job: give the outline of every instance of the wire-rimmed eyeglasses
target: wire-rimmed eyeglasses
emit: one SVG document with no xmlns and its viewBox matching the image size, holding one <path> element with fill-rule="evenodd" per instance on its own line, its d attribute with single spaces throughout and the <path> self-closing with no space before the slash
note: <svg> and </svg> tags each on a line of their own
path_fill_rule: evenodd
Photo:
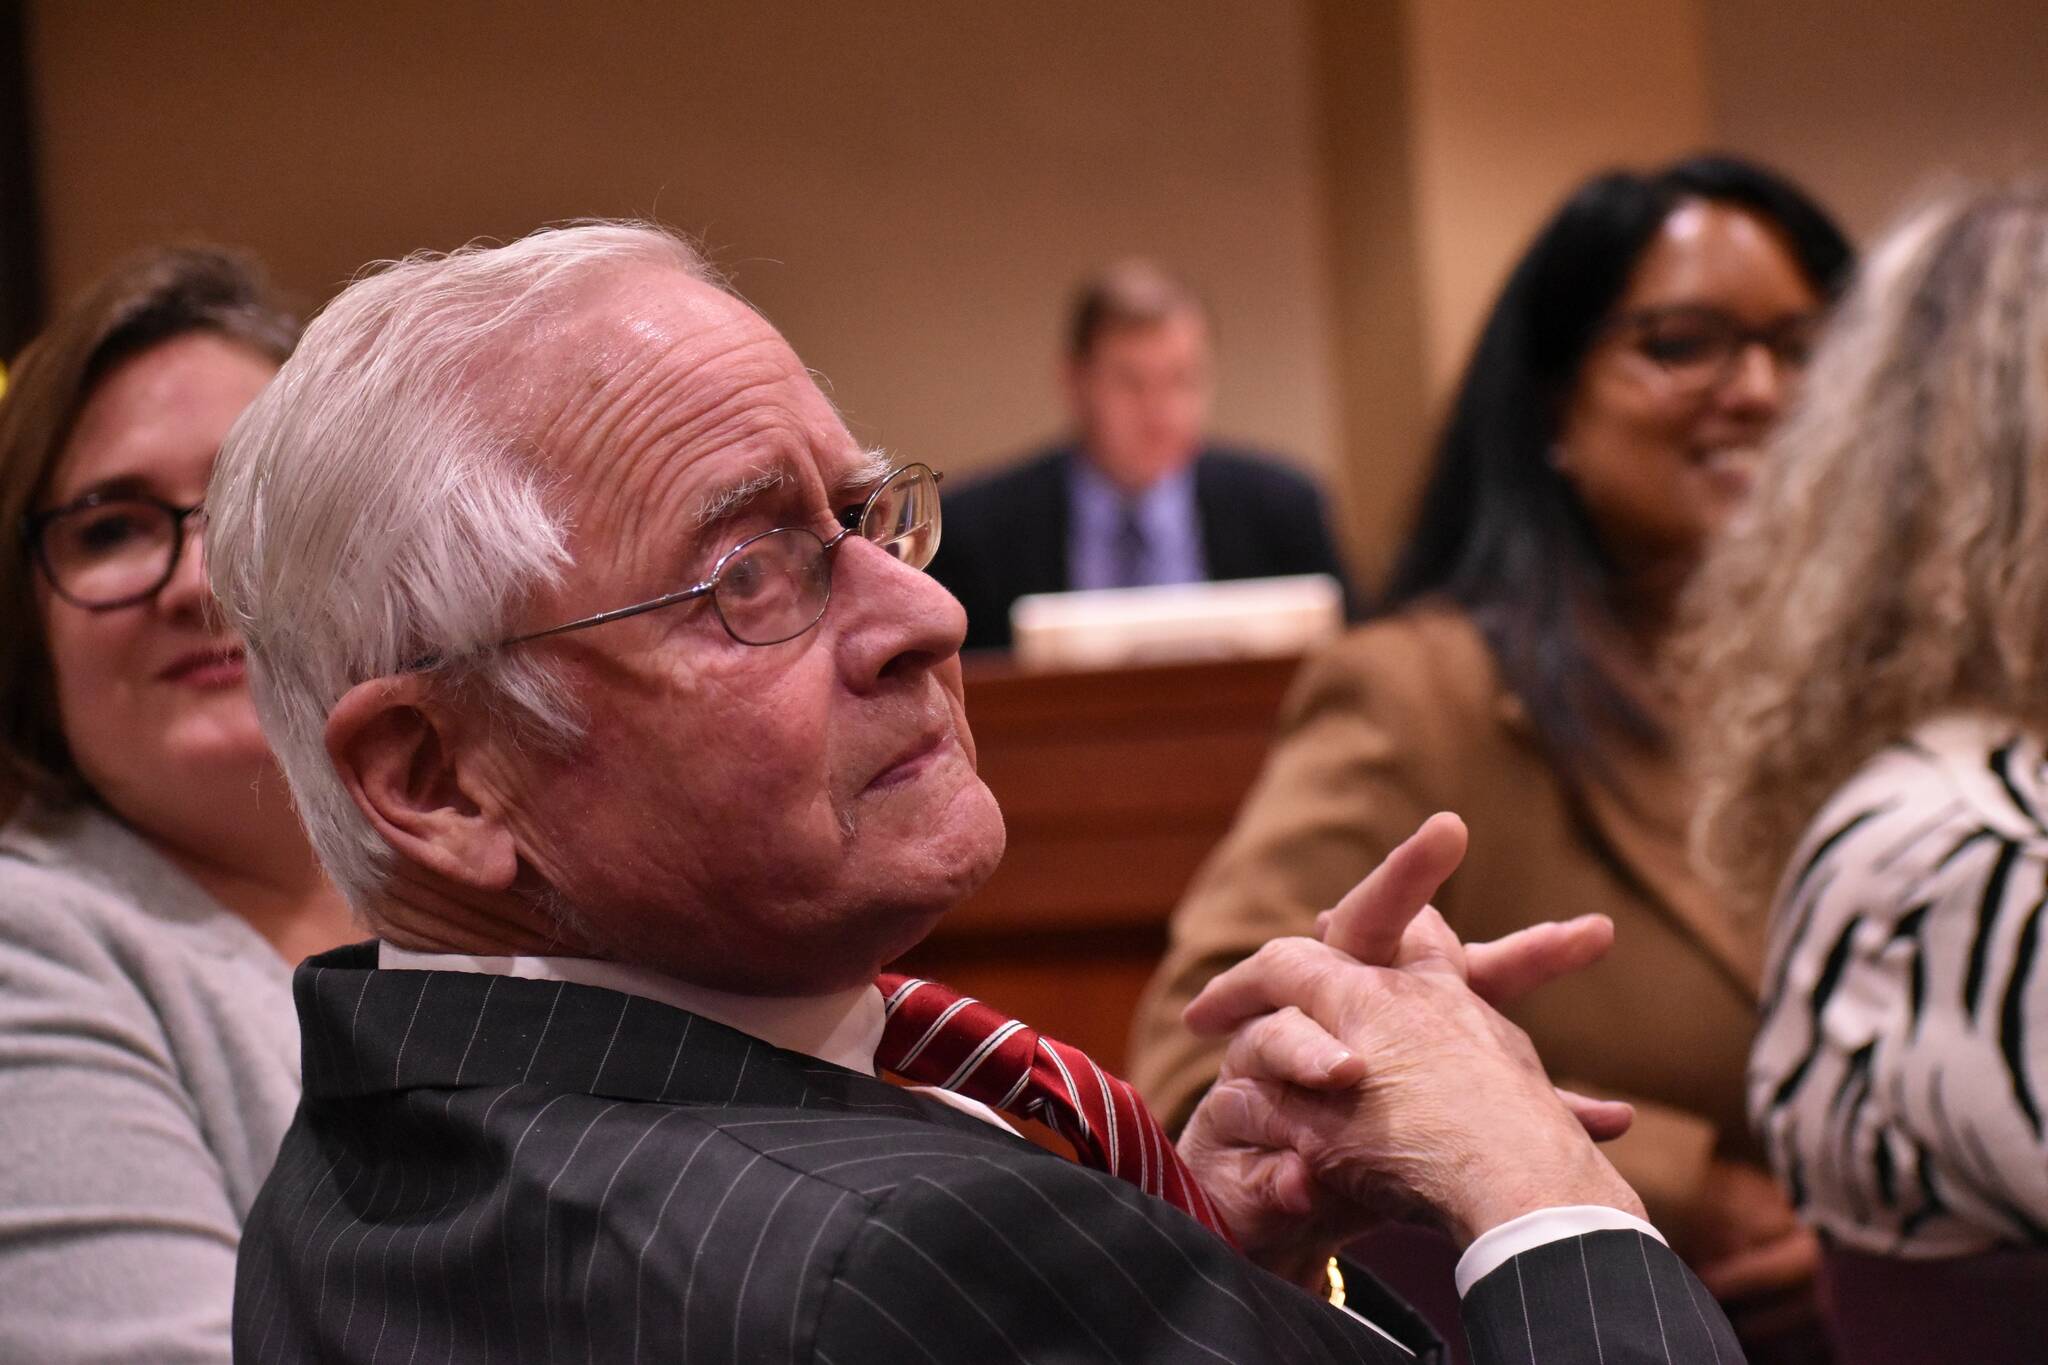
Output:
<svg viewBox="0 0 2048 1365">
<path fill-rule="evenodd" d="M 557 636 L 708 597 L 728 635 L 742 644 L 760 646 L 781 643 L 809 631 L 822 617 L 830 600 L 833 552 L 850 536 L 859 534 L 914 570 L 928 567 L 940 541 L 941 523 L 938 486 L 943 476 L 920 462 L 893 469 L 860 505 L 840 512 L 841 530 L 828 541 L 805 527 L 781 527 L 754 535 L 725 551 L 704 580 L 662 596 L 499 641 L 499 648 Z M 429 659 L 415 667 L 430 668 L 440 661 Z"/>
<path fill-rule="evenodd" d="M 202 505 L 180 506 L 147 495 L 92 493 L 62 506 L 23 518 L 23 538 L 33 559 L 59 597 L 85 610 L 104 611 L 137 604 L 155 596 L 173 576 L 186 539 L 188 520 L 203 513 Z"/>
</svg>

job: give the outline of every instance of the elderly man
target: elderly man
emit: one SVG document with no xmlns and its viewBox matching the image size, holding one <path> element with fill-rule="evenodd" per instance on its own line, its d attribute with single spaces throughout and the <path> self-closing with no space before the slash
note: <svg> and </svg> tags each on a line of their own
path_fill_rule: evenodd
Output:
<svg viewBox="0 0 2048 1365">
<path fill-rule="evenodd" d="M 252 1360 L 1410 1359 L 1436 1349 L 1396 1302 L 1357 1281 L 1346 1309 L 1323 1301 L 1328 1253 L 1376 1216 L 1419 1211 L 1466 1240 L 1467 1320 L 1485 1360 L 1736 1360 L 1726 1325 L 1585 1134 L 1626 1122 L 1609 1107 L 1559 1098 L 1523 1042 L 1474 992 L 1514 992 L 1599 948 L 1597 923 L 1464 950 L 1421 905 L 1462 853 L 1461 826 L 1435 821 L 1335 911 L 1324 942 L 1285 941 L 1219 980 L 1190 1020 L 1236 1034 L 1229 1066 L 1175 1153 L 1129 1091 L 1076 1052 L 930 984 L 876 978 L 996 865 L 1003 835 L 961 706 L 959 605 L 923 572 L 940 529 L 935 474 L 861 452 L 788 345 L 670 236 L 638 226 L 585 226 L 394 267 L 343 292 L 230 439 L 210 491 L 209 559 L 218 595 L 247 638 L 258 703 L 321 856 L 379 941 L 310 960 L 299 972 L 306 1097 L 246 1231 L 236 1298 L 237 1352 Z M 1020 1140 L 996 1109 L 1041 1118 L 1072 1141 L 1075 1161 Z"/>
</svg>

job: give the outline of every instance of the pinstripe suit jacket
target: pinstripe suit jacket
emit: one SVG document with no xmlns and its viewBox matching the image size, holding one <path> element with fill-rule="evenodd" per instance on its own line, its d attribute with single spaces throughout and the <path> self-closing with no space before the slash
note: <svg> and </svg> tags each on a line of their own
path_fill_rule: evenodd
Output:
<svg viewBox="0 0 2048 1365">
<path fill-rule="evenodd" d="M 304 1038 L 305 1097 L 245 1231 L 236 1287 L 236 1356 L 243 1361 L 760 1361 L 1051 1360 L 1404 1361 L 1413 1358 L 1355 1321 L 1252 1266 L 1184 1215 L 1115 1178 L 1062 1160 L 944 1105 L 642 998 L 578 985 L 461 973 L 376 970 L 374 944 L 311 959 L 295 980 Z M 1481 1360 L 1593 1361 L 1595 1314 L 1605 1361 L 1740 1359 L 1723 1320 L 1669 1252 L 1636 1234 L 1608 1233 L 1539 1248 L 1490 1275 L 1467 1299 L 1468 1326 Z M 1367 1283 L 1363 1311 L 1434 1358 L 1425 1328 Z"/>
</svg>

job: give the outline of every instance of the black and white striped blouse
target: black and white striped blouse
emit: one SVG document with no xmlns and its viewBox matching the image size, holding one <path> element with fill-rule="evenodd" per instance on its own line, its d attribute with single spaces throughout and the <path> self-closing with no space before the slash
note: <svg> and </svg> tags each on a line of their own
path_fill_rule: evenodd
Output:
<svg viewBox="0 0 2048 1365">
<path fill-rule="evenodd" d="M 1873 1253 L 1931 1257 L 2016 1245 L 2048 1246 L 2048 1145 L 2043 1136 L 2043 1108 L 2048 1105 L 2048 989 L 2042 985 L 2040 928 L 2048 893 L 2048 763 L 2039 740 L 1981 716 L 1951 715 L 1929 722 L 1874 757 L 1828 801 L 1803 838 L 1773 908 L 1762 1022 L 1748 1076 L 1750 1111 L 1803 1218 L 1849 1246 Z"/>
</svg>

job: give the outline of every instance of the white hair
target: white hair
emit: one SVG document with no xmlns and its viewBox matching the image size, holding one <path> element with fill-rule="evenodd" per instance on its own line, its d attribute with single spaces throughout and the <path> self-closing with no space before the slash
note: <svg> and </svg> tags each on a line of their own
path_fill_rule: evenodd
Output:
<svg viewBox="0 0 2048 1365">
<path fill-rule="evenodd" d="M 601 271 L 654 264 L 717 283 L 701 253 L 664 229 L 639 223 L 586 223 L 540 231 L 508 245 L 478 245 L 385 263 L 338 295 L 307 330 L 295 353 L 229 433 L 207 491 L 206 557 L 213 591 L 247 645 L 253 697 L 315 851 L 352 906 L 368 912 L 389 868 L 390 850 L 353 802 L 327 756 L 324 728 L 333 705 L 354 685 L 433 662 L 454 686 L 479 688 L 494 712 L 545 742 L 564 743 L 581 727 L 576 708 L 548 669 L 522 651 L 490 648 L 512 631 L 515 611 L 534 590 L 559 582 L 569 562 L 566 515 L 553 503 L 544 473 L 520 452 L 528 436 L 509 407 L 480 392 L 545 318 L 566 308 L 575 287 Z"/>
</svg>

